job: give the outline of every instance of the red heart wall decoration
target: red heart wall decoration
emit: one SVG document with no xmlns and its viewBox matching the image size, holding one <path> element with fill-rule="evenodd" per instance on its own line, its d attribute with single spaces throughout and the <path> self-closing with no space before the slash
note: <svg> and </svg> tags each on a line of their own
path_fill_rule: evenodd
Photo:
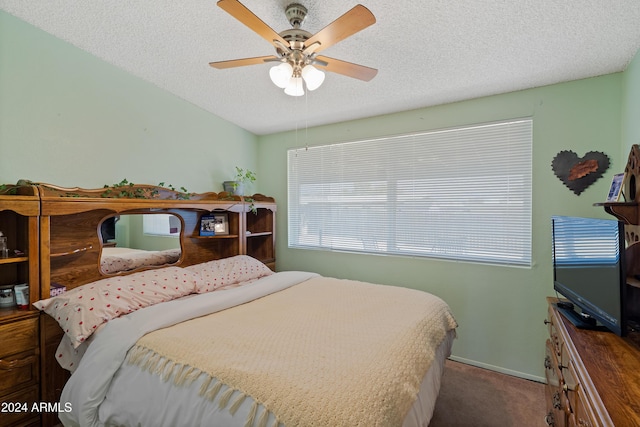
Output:
<svg viewBox="0 0 640 427">
<path fill-rule="evenodd" d="M 608 168 L 610 163 L 608 156 L 601 152 L 597 152 L 593 151 L 586 153 L 583 157 L 579 157 L 575 152 L 566 150 L 558 153 L 552 161 L 552 168 L 555 174 L 561 181 L 566 186 L 578 196 L 583 191 L 601 177 Z"/>
</svg>

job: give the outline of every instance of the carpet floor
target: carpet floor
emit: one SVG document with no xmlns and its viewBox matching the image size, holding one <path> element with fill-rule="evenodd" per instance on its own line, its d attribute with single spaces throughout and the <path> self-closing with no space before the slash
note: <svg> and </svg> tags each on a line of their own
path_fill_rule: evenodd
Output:
<svg viewBox="0 0 640 427">
<path fill-rule="evenodd" d="M 546 409 L 544 384 L 511 376 L 453 361 L 447 359 L 441 389 L 429 427 L 539 427 L 546 426 L 544 420 Z"/>
</svg>

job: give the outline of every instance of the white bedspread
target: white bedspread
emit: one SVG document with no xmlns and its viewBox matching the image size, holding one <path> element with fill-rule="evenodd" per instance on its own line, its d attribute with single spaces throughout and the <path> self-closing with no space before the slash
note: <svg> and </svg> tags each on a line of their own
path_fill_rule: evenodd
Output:
<svg viewBox="0 0 640 427">
<path fill-rule="evenodd" d="M 199 389 L 205 378 L 197 380 L 189 387 L 175 387 L 171 381 L 166 382 L 159 376 L 129 364 L 124 364 L 119 370 L 100 408 L 100 419 L 121 426 L 133 426 L 138 425 L 160 427 L 191 426 L 243 427 L 251 408 L 253 400 L 247 398 L 232 416 L 227 408 L 220 409 L 217 401 L 213 403 L 199 394 Z M 428 427 L 434 410 L 437 397 L 440 389 L 445 360 L 449 356 L 455 335 L 451 330 L 447 337 L 436 351 L 435 359 L 422 381 L 417 399 L 406 416 L 402 427 Z M 150 405 L 148 401 L 132 403 L 131 396 L 147 396 L 149 390 L 160 390 L 163 400 L 158 400 Z M 271 413 L 266 426 L 272 425 L 273 417 Z M 221 396 L 226 391 L 227 387 L 223 386 L 220 391 Z M 185 420 L 185 407 L 187 416 Z"/>
</svg>

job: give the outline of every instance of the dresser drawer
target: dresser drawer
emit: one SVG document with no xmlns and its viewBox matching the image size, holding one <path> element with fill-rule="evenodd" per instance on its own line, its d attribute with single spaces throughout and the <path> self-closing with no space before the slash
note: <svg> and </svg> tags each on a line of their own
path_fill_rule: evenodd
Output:
<svg viewBox="0 0 640 427">
<path fill-rule="evenodd" d="M 545 419 L 548 425 L 552 425 L 555 427 L 564 427 L 566 424 L 568 409 L 568 402 L 562 387 L 563 385 L 554 345 L 549 338 L 546 342 L 545 363 L 545 374 L 547 382 L 545 389 L 547 412 Z"/>
<path fill-rule="evenodd" d="M 0 396 L 11 391 L 19 388 L 37 383 L 39 375 L 39 358 L 33 349 L 32 351 L 20 353 L 15 355 L 9 356 L 4 359 L 0 360 Z"/>
<path fill-rule="evenodd" d="M 563 344 L 562 340 L 557 329 L 556 322 L 560 321 L 557 319 L 553 310 L 551 306 L 549 306 L 548 313 L 548 322 L 547 320 L 549 336 L 556 356 L 560 356 L 562 352 Z"/>
<path fill-rule="evenodd" d="M 574 412 L 577 405 L 577 398 L 576 394 L 578 389 L 580 388 L 579 379 L 573 363 L 571 360 L 567 359 L 564 363 L 566 363 L 561 370 L 562 376 L 563 388 L 566 392 L 572 412 Z"/>
<path fill-rule="evenodd" d="M 587 398 L 583 389 L 577 389 L 577 406 L 575 409 L 575 425 L 581 427 L 596 427 L 600 425 L 593 411 L 592 405 L 588 402 Z"/>
<path fill-rule="evenodd" d="M 4 359 L 8 356 L 37 348 L 39 339 L 38 328 L 38 317 L 16 321 L 0 325 L 0 350 L 0 359 Z"/>
<path fill-rule="evenodd" d="M 31 412 L 32 404 L 39 401 L 38 386 L 33 386 L 26 389 L 23 389 L 18 392 L 0 397 L 0 403 L 1 407 L 4 411 L 0 416 L 0 427 L 11 426 L 25 426 L 38 425 L 40 422 L 40 414 L 37 412 Z"/>
</svg>

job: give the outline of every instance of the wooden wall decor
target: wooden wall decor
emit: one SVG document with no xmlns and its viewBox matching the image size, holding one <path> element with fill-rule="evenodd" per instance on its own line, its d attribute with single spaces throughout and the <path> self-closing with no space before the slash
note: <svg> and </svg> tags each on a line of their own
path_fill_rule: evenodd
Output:
<svg viewBox="0 0 640 427">
<path fill-rule="evenodd" d="M 605 154 L 601 152 L 593 151 L 586 153 L 583 157 L 579 157 L 575 152 L 566 150 L 558 153 L 554 158 L 552 162 L 552 169 L 561 182 L 577 195 L 578 195 L 600 178 L 609 167 L 610 163 L 609 157 Z"/>
</svg>

